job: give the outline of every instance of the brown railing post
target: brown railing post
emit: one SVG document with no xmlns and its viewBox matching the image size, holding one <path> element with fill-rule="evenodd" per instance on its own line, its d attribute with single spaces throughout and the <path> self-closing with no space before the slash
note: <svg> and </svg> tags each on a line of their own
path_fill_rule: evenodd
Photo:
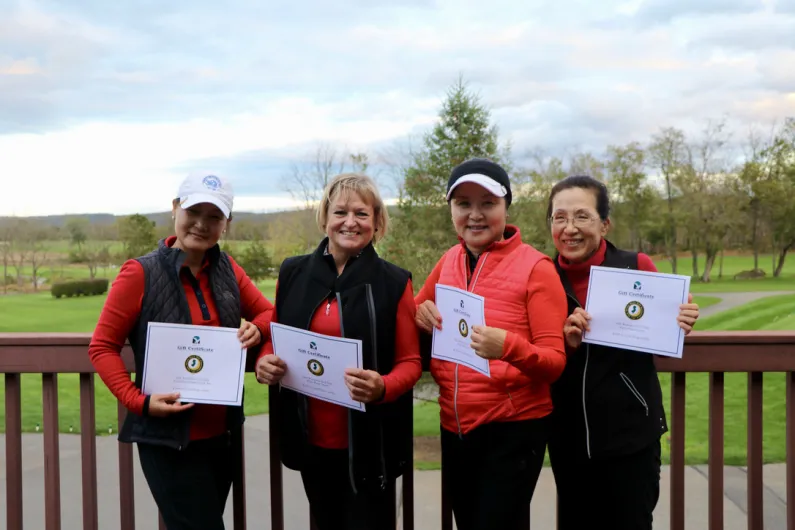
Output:
<svg viewBox="0 0 795 530">
<path fill-rule="evenodd" d="M 710 374 L 709 387 L 709 444 L 708 485 L 709 512 L 708 526 L 709 530 L 723 530 L 724 526 L 723 500 L 724 494 L 724 372 L 714 372 Z"/>
<path fill-rule="evenodd" d="M 268 387 L 269 415 L 269 451 L 271 511 L 271 526 L 272 530 L 284 530 L 283 484 L 282 477 L 282 465 L 278 443 L 280 427 L 279 394 L 279 388 L 275 384 Z"/>
<path fill-rule="evenodd" d="M 94 374 L 82 373 L 80 378 L 81 465 L 82 471 L 82 494 L 83 530 L 99 530 L 98 517 L 97 478 L 95 399 Z"/>
<path fill-rule="evenodd" d="M 5 412 L 6 430 L 5 435 L 6 453 L 6 520 L 8 530 L 23 530 L 22 461 L 21 418 L 21 375 L 16 373 L 6 373 L 5 378 Z"/>
<path fill-rule="evenodd" d="M 762 444 L 763 394 L 763 376 L 761 372 L 749 372 L 748 377 L 748 409 L 747 450 L 747 498 L 748 504 L 747 508 L 748 527 L 752 529 L 762 529 L 764 525 L 763 496 L 763 448 Z"/>
<path fill-rule="evenodd" d="M 43 373 L 42 379 L 43 418 L 44 438 L 45 496 L 45 525 L 47 530 L 60 530 L 61 526 L 60 476 L 59 433 L 58 400 L 57 373 Z"/>
<path fill-rule="evenodd" d="M 408 443 L 408 466 L 402 478 L 402 492 L 401 496 L 402 506 L 402 530 L 414 530 L 414 440 L 412 436 Z M 414 407 L 412 406 L 410 413 L 412 426 L 414 422 Z"/>
<path fill-rule="evenodd" d="M 787 518 L 787 530 L 795 530 L 795 372 L 791 371 L 786 374 L 786 480 Z"/>
<path fill-rule="evenodd" d="M 235 458 L 235 470 L 233 482 L 233 520 L 234 530 L 246 530 L 246 507 L 245 503 L 246 497 L 245 474 L 245 435 L 244 426 L 241 425 L 240 429 L 231 441 L 233 445 Z"/>
<path fill-rule="evenodd" d="M 671 480 L 670 487 L 670 518 L 671 530 L 685 530 L 685 513 L 684 477 L 685 467 L 684 451 L 685 439 L 685 402 L 686 374 L 682 372 L 674 372 L 672 376 L 671 413 L 671 436 L 670 469 Z"/>
<path fill-rule="evenodd" d="M 118 442 L 120 502 L 120 516 L 121 530 L 135 530 L 134 491 L 133 459 L 132 450 L 132 444 Z M 118 426 L 119 430 L 123 424 L 127 411 L 125 407 L 119 402 L 117 407 Z"/>
</svg>

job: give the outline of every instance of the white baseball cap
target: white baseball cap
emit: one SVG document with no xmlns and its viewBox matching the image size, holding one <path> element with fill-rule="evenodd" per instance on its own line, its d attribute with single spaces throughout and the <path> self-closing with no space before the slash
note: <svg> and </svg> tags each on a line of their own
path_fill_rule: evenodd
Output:
<svg viewBox="0 0 795 530">
<path fill-rule="evenodd" d="M 202 203 L 210 203 L 219 208 L 228 219 L 230 217 L 233 206 L 234 192 L 231 183 L 227 180 L 213 173 L 203 172 L 196 172 L 188 175 L 181 183 L 178 194 L 180 206 L 186 208 Z"/>
</svg>

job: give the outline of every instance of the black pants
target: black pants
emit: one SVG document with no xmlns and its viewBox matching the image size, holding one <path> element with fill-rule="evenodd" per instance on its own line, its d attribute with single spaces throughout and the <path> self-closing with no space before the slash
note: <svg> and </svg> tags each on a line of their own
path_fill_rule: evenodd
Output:
<svg viewBox="0 0 795 530">
<path fill-rule="evenodd" d="M 547 437 L 548 419 L 544 419 L 509 422 L 494 422 L 478 427 L 461 438 L 457 434 L 442 429 L 441 438 L 444 488 L 450 496 L 456 524 L 459 530 L 489 530 L 493 529 L 510 530 L 521 528 L 522 523 L 528 521 L 530 503 L 542 467 Z"/>
<path fill-rule="evenodd" d="M 390 481 L 384 491 L 359 491 L 355 494 L 349 481 L 348 450 L 333 450 L 312 446 L 306 462 L 311 463 L 300 472 L 310 506 L 310 510 L 319 530 L 376 530 L 393 528 L 396 512 L 395 481 Z"/>
<path fill-rule="evenodd" d="M 142 469 L 152 494 L 168 530 L 224 530 L 223 514 L 235 470 L 239 465 L 239 460 L 234 453 L 231 437 L 225 435 L 211 439 L 192 441 L 181 451 L 166 447 L 141 443 L 137 444 Z"/>
<path fill-rule="evenodd" d="M 556 482 L 558 497 L 558 530 L 579 530 L 583 528 L 609 528 L 613 530 L 652 530 L 653 512 L 658 502 L 660 490 L 660 458 L 661 446 L 658 440 L 635 454 L 591 460 L 553 442 L 549 444 L 550 459 Z"/>
</svg>

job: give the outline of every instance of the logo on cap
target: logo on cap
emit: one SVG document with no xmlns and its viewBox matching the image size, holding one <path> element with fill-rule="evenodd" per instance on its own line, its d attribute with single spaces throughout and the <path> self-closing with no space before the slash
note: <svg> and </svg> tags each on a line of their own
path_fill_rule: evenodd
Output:
<svg viewBox="0 0 795 530">
<path fill-rule="evenodd" d="M 221 188 L 221 182 L 219 178 L 213 175 L 208 175 L 203 178 L 202 183 L 204 186 L 213 191 L 215 191 Z"/>
</svg>

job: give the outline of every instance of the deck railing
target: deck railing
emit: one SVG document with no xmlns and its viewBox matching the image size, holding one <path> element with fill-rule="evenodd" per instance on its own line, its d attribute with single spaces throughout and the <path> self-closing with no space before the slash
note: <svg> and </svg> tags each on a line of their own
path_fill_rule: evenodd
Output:
<svg viewBox="0 0 795 530">
<path fill-rule="evenodd" d="M 795 530 L 795 332 L 694 332 L 686 341 L 684 359 L 656 358 L 659 372 L 671 372 L 671 406 L 667 412 L 670 424 L 671 449 L 670 518 L 672 530 L 685 530 L 685 390 L 688 373 L 709 373 L 709 437 L 708 516 L 710 530 L 724 528 L 724 374 L 733 372 L 746 373 L 748 390 L 747 511 L 748 529 L 763 529 L 762 430 L 762 392 L 765 373 L 786 373 L 786 464 L 787 530 Z M 95 432 L 95 373 L 87 355 L 89 334 L 43 333 L 0 333 L 0 371 L 5 378 L 6 526 L 8 530 L 23 529 L 22 402 L 22 374 L 40 374 L 42 383 L 45 529 L 61 530 L 61 479 L 60 472 L 58 374 L 79 374 L 82 506 L 84 530 L 98 530 L 97 446 Z M 132 445 L 118 443 L 119 512 L 121 530 L 136 529 Z M 282 475 L 277 444 L 270 443 L 270 467 L 271 529 L 285 529 Z M 233 482 L 233 517 L 235 530 L 246 529 L 245 456 Z M 414 529 L 414 479 L 412 471 L 402 479 L 402 528 Z M 453 528 L 449 503 L 443 501 L 439 526 L 445 530 Z M 279 436 L 277 422 L 270 416 L 270 442 Z M 133 367 L 131 352 L 128 347 L 122 354 L 128 369 Z M 119 426 L 127 412 L 121 405 L 118 409 Z M 273 411 L 276 393 L 270 393 L 270 403 Z M 244 455 L 243 437 L 236 442 Z"/>
</svg>

